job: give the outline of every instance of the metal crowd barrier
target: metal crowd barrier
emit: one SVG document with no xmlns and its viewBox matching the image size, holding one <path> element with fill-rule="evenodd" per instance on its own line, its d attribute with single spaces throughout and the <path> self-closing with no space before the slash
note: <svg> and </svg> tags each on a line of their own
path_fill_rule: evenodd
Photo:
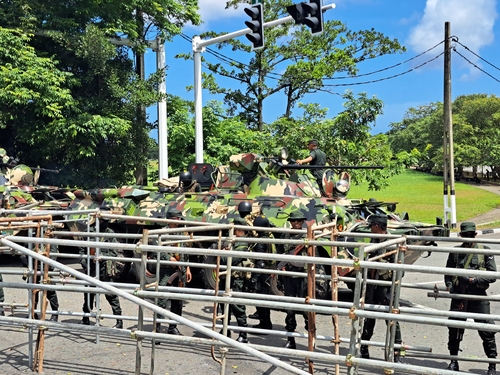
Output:
<svg viewBox="0 0 500 375">
<path fill-rule="evenodd" d="M 28 304 L 0 304 L 14 312 L 29 312 L 29 319 L 10 316 L 0 317 L 0 324 L 27 325 L 28 329 L 30 367 L 39 372 L 43 372 L 44 334 L 46 328 L 68 332 L 86 332 L 95 334 L 97 343 L 101 335 L 136 339 L 136 374 L 140 374 L 142 366 L 143 340 L 152 340 L 150 374 L 154 371 L 155 340 L 211 346 L 212 355 L 220 364 L 220 374 L 225 374 L 226 356 L 230 348 L 242 351 L 295 374 L 314 373 L 314 360 L 325 360 L 334 365 L 336 374 L 340 374 L 340 368 L 347 368 L 347 374 L 357 374 L 362 368 L 381 369 L 388 375 L 400 369 L 410 373 L 451 374 L 455 372 L 422 366 L 393 363 L 394 348 L 409 353 L 416 357 L 494 363 L 500 363 L 494 359 L 461 357 L 431 353 L 433 348 L 395 343 L 395 321 L 498 332 L 500 326 L 464 321 L 447 320 L 442 318 L 475 318 L 500 320 L 500 315 L 425 310 L 400 306 L 401 288 L 426 290 L 431 298 L 452 298 L 443 288 L 402 282 L 404 273 L 409 271 L 429 274 L 500 278 L 500 272 L 458 269 L 404 264 L 404 258 L 407 251 L 428 252 L 430 247 L 407 244 L 408 240 L 423 240 L 428 237 L 337 233 L 334 223 L 306 230 L 306 240 L 245 238 L 244 242 L 257 243 L 265 241 L 279 244 L 306 245 L 309 254 L 300 259 L 309 265 L 307 272 L 292 273 L 288 271 L 261 269 L 257 272 L 308 278 L 309 287 L 306 299 L 280 296 L 233 292 L 228 288 L 232 270 L 256 271 L 251 268 L 180 262 L 159 261 L 148 261 L 147 253 L 173 252 L 190 255 L 222 256 L 227 257 L 240 256 L 241 252 L 220 249 L 222 241 L 238 242 L 242 240 L 232 235 L 234 228 L 249 228 L 227 224 L 215 224 L 184 222 L 184 228 L 144 230 L 142 234 L 99 233 L 99 217 L 121 219 L 120 215 L 97 213 L 92 210 L 83 213 L 96 216 L 96 232 L 58 232 L 47 214 L 20 219 L 13 218 L 16 223 L 24 223 L 29 236 L 0 236 L 1 249 L 28 256 L 28 271 L 0 270 L 0 274 L 18 274 L 28 278 L 28 283 L 2 282 L 0 287 L 29 289 Z M 286 310 L 306 311 L 309 315 L 308 334 L 263 330 L 253 328 L 230 326 L 234 332 L 264 333 L 284 337 L 308 337 L 308 350 L 304 351 L 240 343 L 225 336 L 228 328 L 227 314 L 229 304 L 240 304 Z M 224 273 L 227 277 L 225 291 L 189 288 L 159 287 L 158 272 L 155 283 L 146 286 L 145 268 L 148 262 L 156 263 L 158 270 L 161 265 L 188 265 L 215 271 L 216 276 Z M 88 263 L 95 262 L 98 270 L 100 261 L 113 260 L 135 263 L 139 268 L 139 284 L 106 283 L 99 280 L 99 273 L 93 278 L 48 257 L 86 259 Z M 207 302 L 224 305 L 224 314 L 204 323 L 196 323 L 158 307 L 148 300 L 158 298 Z M 98 296 L 102 293 L 112 293 L 139 306 L 138 316 L 123 315 L 118 318 L 137 322 L 137 329 L 132 331 L 111 329 L 99 325 L 100 319 L 118 319 L 116 315 L 100 314 L 100 300 Z M 89 291 L 89 285 L 96 294 L 96 311 L 88 314 L 79 312 L 47 310 L 46 291 L 51 290 L 80 293 Z M 171 335 L 144 331 L 144 322 L 157 322 L 156 313 L 168 317 L 163 322 L 185 325 L 209 337 L 209 339 Z M 388 320 L 385 342 L 360 341 L 364 318 Z M 388 306 L 365 304 L 367 284 L 390 285 L 392 298 Z M 96 326 L 85 326 L 44 320 L 47 313 L 65 316 L 96 317 Z M 315 313 L 332 315 L 334 336 L 316 334 Z M 360 358 L 360 345 L 384 346 L 386 362 Z M 331 300 L 314 299 L 315 278 L 329 279 L 332 292 Z M 353 303 L 338 301 L 338 281 L 355 283 Z M 244 255 L 251 259 L 271 260 L 276 262 L 297 260 L 295 255 L 249 253 Z M 81 247 L 88 249 L 86 255 L 68 254 L 50 254 L 50 245 Z M 101 247 L 134 251 L 135 258 L 118 258 L 99 256 Z M 451 247 L 432 247 L 432 252 L 468 252 L 477 251 L 483 254 L 498 255 L 500 250 L 470 249 Z M 365 261 L 365 255 L 380 249 L 387 249 L 386 256 L 394 255 L 395 263 L 375 262 L 379 257 Z M 303 358 L 308 364 L 308 372 L 265 353 L 281 356 Z M 367 276 L 370 269 L 393 271 L 391 281 L 371 280 Z M 341 338 L 339 334 L 339 317 L 346 317 L 352 321 L 350 338 Z M 339 236 L 386 239 L 378 244 L 338 241 Z M 333 343 L 333 354 L 315 353 L 315 340 L 325 340 Z M 332 258 L 312 257 L 314 246 L 331 246 Z M 187 243 L 219 243 L 218 249 L 173 246 L 180 241 Z M 356 249 L 358 254 L 352 259 L 338 259 L 337 254 L 339 248 Z M 34 319 L 34 295 L 39 291 L 43 292 L 39 311 L 43 320 Z M 444 242 L 463 242 L 500 243 L 494 240 L 438 238 Z M 355 277 L 339 277 L 338 268 L 352 267 L 355 271 Z M 111 237 L 136 243 L 105 243 L 98 241 L 95 237 Z M 318 264 L 331 267 L 330 275 L 317 275 L 314 268 Z M 498 296 L 489 297 L 453 295 L 459 298 L 500 300 Z M 273 227 L 273 232 L 305 233 L 301 231 Z M 339 356 L 339 347 L 344 344 L 348 345 L 348 355 Z M 218 232 L 219 236 L 196 235 L 209 230 Z M 145 308 L 155 313 L 152 319 L 144 317 Z M 147 219 L 168 225 L 170 219 Z M 47 229 L 57 238 L 44 238 Z M 33 282 L 37 276 L 43 277 L 43 284 Z M 215 347 L 219 347 L 220 359 L 215 357 Z M 36 346 L 34 346 L 34 330 L 38 330 Z M 61 239 L 57 236 L 88 239 Z M 42 264 L 43 273 L 38 270 L 38 261 Z M 149 245 L 154 238 L 160 245 Z M 96 248 L 95 255 L 91 255 L 90 248 Z M 222 318 L 222 324 L 216 324 L 217 318 Z M 49 266 L 59 271 L 48 271 Z"/>
</svg>

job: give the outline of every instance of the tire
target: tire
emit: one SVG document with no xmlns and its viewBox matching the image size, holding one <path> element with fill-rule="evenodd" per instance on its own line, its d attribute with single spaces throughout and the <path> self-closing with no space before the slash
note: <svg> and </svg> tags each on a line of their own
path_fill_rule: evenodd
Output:
<svg viewBox="0 0 500 375">
<path fill-rule="evenodd" d="M 283 280 L 281 275 L 272 275 L 274 276 L 270 278 L 270 288 L 269 286 L 270 294 L 273 295 L 280 296 L 284 296 L 284 285 L 282 280 Z"/>
<path fill-rule="evenodd" d="M 206 288 L 209 289 L 215 289 L 216 287 L 216 274 L 215 269 L 207 268 L 203 268 L 201 271 L 201 276 Z M 215 256 L 208 256 L 204 259 L 203 264 L 211 264 L 215 265 L 217 257 Z"/>
</svg>

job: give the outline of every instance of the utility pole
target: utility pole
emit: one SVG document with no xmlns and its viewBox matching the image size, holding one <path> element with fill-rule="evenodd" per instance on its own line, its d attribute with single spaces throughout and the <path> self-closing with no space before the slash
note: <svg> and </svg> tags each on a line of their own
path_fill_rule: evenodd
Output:
<svg viewBox="0 0 500 375">
<path fill-rule="evenodd" d="M 444 116 L 443 153 L 444 163 L 443 167 L 444 187 L 444 216 L 445 224 L 449 229 L 456 228 L 456 210 L 455 187 L 454 160 L 453 126 L 452 121 L 452 106 L 451 83 L 451 57 L 450 22 L 445 22 L 444 65 Z"/>
</svg>

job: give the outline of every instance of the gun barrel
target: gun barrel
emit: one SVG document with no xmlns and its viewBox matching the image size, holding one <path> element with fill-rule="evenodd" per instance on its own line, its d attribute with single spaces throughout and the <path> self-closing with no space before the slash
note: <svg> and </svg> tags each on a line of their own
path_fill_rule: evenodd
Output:
<svg viewBox="0 0 500 375">
<path fill-rule="evenodd" d="M 382 166 L 322 166 L 312 165 L 314 166 L 307 165 L 305 166 L 293 164 L 292 165 L 289 164 L 281 166 L 285 169 L 313 169 L 311 170 L 318 169 L 332 169 L 339 170 L 348 169 L 346 170 L 353 169 L 383 169 L 386 167 Z"/>
</svg>

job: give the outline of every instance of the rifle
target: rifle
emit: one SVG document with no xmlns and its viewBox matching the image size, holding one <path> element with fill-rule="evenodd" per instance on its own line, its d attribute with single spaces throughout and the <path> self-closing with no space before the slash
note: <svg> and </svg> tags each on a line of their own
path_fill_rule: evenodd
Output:
<svg viewBox="0 0 500 375">
<path fill-rule="evenodd" d="M 303 266 L 303 263 L 300 263 L 300 265 L 296 265 L 298 264 L 294 262 L 285 261 L 281 261 L 277 266 L 277 269 L 281 270 L 282 269 L 288 264 L 290 264 L 293 266 L 299 267 Z M 290 251 L 289 255 L 296 255 L 300 253 L 304 247 L 304 245 L 297 245 L 295 249 L 291 252 Z"/>
</svg>

